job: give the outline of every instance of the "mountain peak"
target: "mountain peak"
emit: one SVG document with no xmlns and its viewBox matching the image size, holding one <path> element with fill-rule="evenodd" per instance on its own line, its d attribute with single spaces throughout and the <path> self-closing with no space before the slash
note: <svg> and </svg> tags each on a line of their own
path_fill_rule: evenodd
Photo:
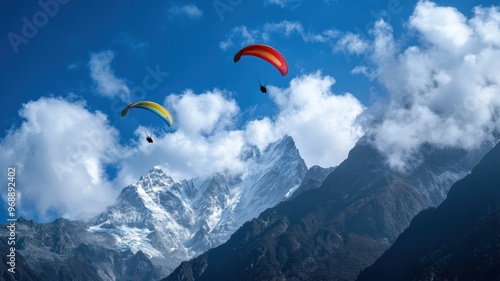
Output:
<svg viewBox="0 0 500 281">
<path fill-rule="evenodd" d="M 295 146 L 295 143 L 292 137 L 287 134 L 284 135 L 275 143 L 280 144 L 287 145 L 291 145 Z"/>
<path fill-rule="evenodd" d="M 154 166 L 146 175 L 142 176 L 141 177 L 137 183 L 137 185 L 139 185 L 147 189 L 149 186 L 149 188 L 158 187 L 166 187 L 170 186 L 174 184 L 174 180 L 166 173 L 163 170 L 160 166 Z"/>
<path fill-rule="evenodd" d="M 275 155 L 280 155 L 284 156 L 293 154 L 294 156 L 298 156 L 299 152 L 295 145 L 293 138 L 288 135 L 285 135 L 278 140 L 274 142 L 269 144 L 264 150 L 263 152 L 264 156 L 266 154 L 273 157 L 273 158 L 277 156 Z"/>
<path fill-rule="evenodd" d="M 156 165 L 147 173 L 149 174 L 153 174 L 151 173 L 158 174 L 163 174 L 167 175 L 166 174 L 160 166 Z"/>
</svg>

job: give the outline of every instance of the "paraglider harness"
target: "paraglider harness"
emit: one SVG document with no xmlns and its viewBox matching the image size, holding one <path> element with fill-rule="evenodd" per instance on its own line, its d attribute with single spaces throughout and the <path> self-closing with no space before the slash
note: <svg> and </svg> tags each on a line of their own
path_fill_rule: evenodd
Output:
<svg viewBox="0 0 500 281">
<path fill-rule="evenodd" d="M 260 84 L 260 91 L 265 94 L 266 92 L 267 94 L 267 89 L 265 85 Z"/>
</svg>

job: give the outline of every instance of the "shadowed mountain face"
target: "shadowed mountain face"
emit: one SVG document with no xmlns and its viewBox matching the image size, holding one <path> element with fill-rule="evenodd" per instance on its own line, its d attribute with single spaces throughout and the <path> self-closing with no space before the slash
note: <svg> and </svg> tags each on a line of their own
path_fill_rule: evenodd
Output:
<svg viewBox="0 0 500 281">
<path fill-rule="evenodd" d="M 350 152 L 348 158 L 331 173 L 319 188 L 306 191 L 294 198 L 264 212 L 256 219 L 246 223 L 232 235 L 229 241 L 188 262 L 183 262 L 165 281 L 217 280 L 355 280 L 361 270 L 374 262 L 409 224 L 412 218 L 420 211 L 432 206 L 436 206 L 443 201 L 452 183 L 466 175 L 491 146 L 470 153 L 460 150 L 443 150 L 424 147 L 417 165 L 408 173 L 396 173 L 386 165 L 383 157 L 370 143 L 367 138 L 363 138 Z"/>
<path fill-rule="evenodd" d="M 380 280 L 393 281 L 418 280 L 468 280 L 485 281 L 500 280 L 500 143 L 493 150 L 489 152 L 477 166 L 473 169 L 472 173 L 453 185 L 446 200 L 436 209 L 429 209 L 422 212 L 413 219 L 409 228 L 402 233 L 391 248 L 371 266 L 363 271 L 357 281 Z"/>
</svg>

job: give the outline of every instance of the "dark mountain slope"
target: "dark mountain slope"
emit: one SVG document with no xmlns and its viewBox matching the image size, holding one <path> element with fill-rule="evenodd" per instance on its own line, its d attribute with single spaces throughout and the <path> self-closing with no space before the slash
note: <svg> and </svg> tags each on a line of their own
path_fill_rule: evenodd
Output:
<svg viewBox="0 0 500 281">
<path fill-rule="evenodd" d="M 413 219 L 409 228 L 401 235 L 390 249 L 370 267 L 364 270 L 357 281 L 376 280 L 398 281 L 411 280 L 493 280 L 500 280 L 500 143 L 494 149 L 490 151 L 474 169 L 472 173 L 452 186 L 447 199 L 437 209 L 430 209 L 422 212 Z"/>
</svg>

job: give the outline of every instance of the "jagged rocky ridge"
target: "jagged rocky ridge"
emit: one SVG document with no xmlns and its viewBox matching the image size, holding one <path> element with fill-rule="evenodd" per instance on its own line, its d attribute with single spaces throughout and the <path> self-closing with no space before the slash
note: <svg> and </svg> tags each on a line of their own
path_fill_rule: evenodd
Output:
<svg viewBox="0 0 500 281">
<path fill-rule="evenodd" d="M 445 201 L 439 207 L 426 210 L 418 214 L 412 221 L 408 229 L 403 232 L 389 250 L 372 265 L 363 271 L 357 281 L 379 280 L 392 281 L 432 280 L 436 281 L 453 280 L 465 280 L 488 281 L 500 280 L 500 144 L 497 144 L 472 171 L 472 173 L 452 186 Z"/>
<path fill-rule="evenodd" d="M 369 137 L 363 137 L 350 152 L 348 158 L 331 173 L 319 188 L 306 191 L 294 198 L 264 212 L 256 219 L 246 223 L 232 235 L 229 241 L 188 262 L 183 262 L 165 281 L 216 280 L 319 280 L 355 280 L 361 270 L 374 262 L 409 224 L 412 218 L 420 211 L 432 206 L 436 206 L 443 201 L 449 188 L 454 182 L 467 174 L 493 144 L 485 144 L 482 148 L 472 152 L 455 149 L 439 149 L 428 146 L 424 146 L 414 167 L 405 173 L 399 173 L 390 169 L 382 155 L 372 146 Z"/>
</svg>

